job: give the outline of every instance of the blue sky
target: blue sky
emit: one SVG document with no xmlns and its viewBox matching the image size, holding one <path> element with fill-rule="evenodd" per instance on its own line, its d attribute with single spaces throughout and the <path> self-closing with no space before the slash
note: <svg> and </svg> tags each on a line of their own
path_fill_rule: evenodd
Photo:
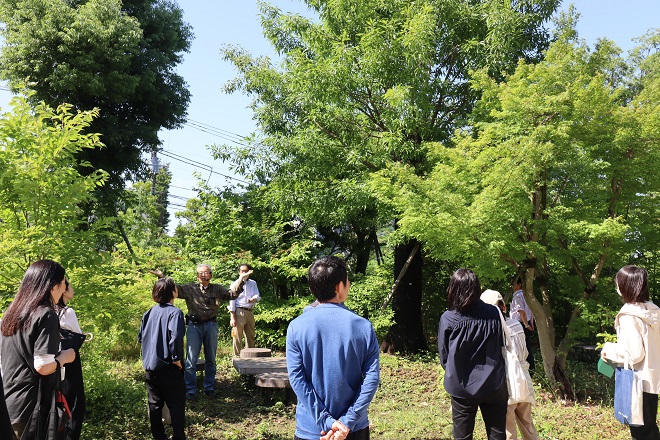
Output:
<svg viewBox="0 0 660 440">
<path fill-rule="evenodd" d="M 248 98 L 240 94 L 228 95 L 222 92 L 222 86 L 236 75 L 231 63 L 221 60 L 220 47 L 225 44 L 239 45 L 254 55 L 266 55 L 274 57 L 274 52 L 262 34 L 256 0 L 178 0 L 184 12 L 184 20 L 192 25 L 195 36 L 190 53 L 185 55 L 183 64 L 177 69 L 189 85 L 192 96 L 188 112 L 189 123 L 182 129 L 161 132 L 162 147 L 169 156 L 160 158 L 168 164 L 173 174 L 170 203 L 171 228 L 177 223 L 173 214 L 181 210 L 187 198 L 196 196 L 192 190 L 197 182 L 192 173 L 199 172 L 210 185 L 220 187 L 232 182 L 226 175 L 233 175 L 222 162 L 213 160 L 207 146 L 213 144 L 224 144 L 235 135 L 246 136 L 255 130 Z M 631 38 L 640 36 L 652 27 L 660 27 L 660 0 L 575 0 L 573 4 L 581 15 L 577 31 L 591 46 L 597 38 L 606 37 L 614 41 L 625 51 L 635 46 Z M 305 12 L 305 6 L 300 0 L 272 0 L 268 2 L 286 12 Z M 10 93 L 0 89 L 0 106 L 6 111 Z M 566 9 L 570 3 L 565 1 L 561 9 Z M 186 160 L 173 159 L 172 155 Z M 195 161 L 205 166 L 194 165 Z M 201 123 L 205 128 L 199 129 Z"/>
</svg>

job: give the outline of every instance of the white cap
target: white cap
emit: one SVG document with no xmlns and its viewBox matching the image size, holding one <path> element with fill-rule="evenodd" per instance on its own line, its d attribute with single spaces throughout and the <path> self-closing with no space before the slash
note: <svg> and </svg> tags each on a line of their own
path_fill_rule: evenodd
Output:
<svg viewBox="0 0 660 440">
<path fill-rule="evenodd" d="M 481 295 L 481 300 L 486 303 L 494 305 L 497 305 L 498 301 L 502 301 L 503 303 L 503 299 L 501 295 L 498 291 L 487 289 Z"/>
</svg>

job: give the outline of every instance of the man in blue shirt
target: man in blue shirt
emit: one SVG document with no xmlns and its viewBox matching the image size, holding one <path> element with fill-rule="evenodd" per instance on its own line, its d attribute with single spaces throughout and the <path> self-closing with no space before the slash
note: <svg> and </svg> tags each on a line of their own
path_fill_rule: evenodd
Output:
<svg viewBox="0 0 660 440">
<path fill-rule="evenodd" d="M 174 440 L 185 440 L 185 389 L 183 373 L 183 340 L 185 332 L 185 325 L 182 311 L 173 305 L 173 300 L 179 296 L 176 285 L 171 278 L 161 278 L 155 283 L 152 293 L 153 300 L 158 303 L 143 315 L 137 341 L 142 344 L 142 361 L 145 372 L 148 395 L 149 412 L 152 436 L 156 440 L 167 440 L 162 420 L 162 412 L 165 402 L 170 411 Z"/>
<path fill-rule="evenodd" d="M 291 386 L 297 396 L 295 440 L 318 440 L 320 435 L 323 440 L 362 440 L 369 439 L 368 407 L 378 387 L 380 374 L 379 357 L 379 345 L 371 323 L 343 306 L 347 298 L 350 285 L 345 262 L 337 257 L 332 256 L 319 259 L 310 268 L 308 274 L 309 288 L 319 302 L 317 306 L 309 309 L 291 322 L 288 328 L 286 342 L 287 367 Z"/>
</svg>

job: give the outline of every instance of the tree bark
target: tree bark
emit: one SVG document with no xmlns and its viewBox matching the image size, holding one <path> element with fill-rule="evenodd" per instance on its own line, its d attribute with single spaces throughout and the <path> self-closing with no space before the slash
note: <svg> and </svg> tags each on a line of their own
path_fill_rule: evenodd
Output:
<svg viewBox="0 0 660 440">
<path fill-rule="evenodd" d="M 357 242 L 355 248 L 356 265 L 355 270 L 356 273 L 366 274 L 368 264 L 370 256 L 370 249 L 372 245 L 371 240 L 369 240 L 370 235 L 370 231 L 362 231 L 356 229 Z"/>
<path fill-rule="evenodd" d="M 523 292 L 527 303 L 534 314 L 536 327 L 538 334 L 544 372 L 551 383 L 562 395 L 566 399 L 575 400 L 574 390 L 555 348 L 555 329 L 549 289 L 547 285 L 548 275 L 545 262 L 541 262 L 542 266 L 540 270 L 532 264 L 528 264 L 525 270 L 523 278 Z M 542 298 L 542 302 L 538 301 L 533 288 L 535 279 Z"/>
<path fill-rule="evenodd" d="M 381 350 L 388 354 L 401 353 L 414 354 L 428 349 L 428 344 L 423 330 L 421 309 L 422 299 L 422 272 L 423 266 L 422 253 L 419 249 L 415 254 L 409 266 L 401 280 L 392 300 L 392 306 L 395 324 L 390 328 L 381 345 Z M 395 252 L 394 277 L 396 278 L 403 268 L 411 252 L 419 242 L 415 240 L 411 240 L 396 247 Z"/>
</svg>

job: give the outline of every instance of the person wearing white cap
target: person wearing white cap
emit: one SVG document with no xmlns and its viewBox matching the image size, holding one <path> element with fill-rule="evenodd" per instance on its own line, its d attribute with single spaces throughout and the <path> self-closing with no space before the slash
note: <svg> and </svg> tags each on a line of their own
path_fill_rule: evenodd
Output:
<svg viewBox="0 0 660 440">
<path fill-rule="evenodd" d="M 509 318 L 506 322 L 513 344 L 514 350 L 524 370 L 530 393 L 523 401 L 513 400 L 509 397 L 506 419 L 506 436 L 507 440 L 514 440 L 518 438 L 517 434 L 516 423 L 521 434 L 521 438 L 525 440 L 538 440 L 538 434 L 533 423 L 532 416 L 532 407 L 535 401 L 531 376 L 529 373 L 529 365 L 526 360 L 528 354 L 526 346 L 525 336 L 523 328 L 520 322 L 516 319 Z M 503 299 L 500 293 L 494 290 L 488 289 L 481 294 L 481 300 L 486 303 L 491 304 L 499 308 L 502 313 L 506 312 L 506 307 Z"/>
</svg>

